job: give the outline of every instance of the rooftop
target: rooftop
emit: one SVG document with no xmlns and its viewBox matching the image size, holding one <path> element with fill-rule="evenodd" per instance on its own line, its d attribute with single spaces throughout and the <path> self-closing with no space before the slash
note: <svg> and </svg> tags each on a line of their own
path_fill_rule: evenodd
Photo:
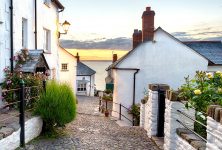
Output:
<svg viewBox="0 0 222 150">
<path fill-rule="evenodd" d="M 90 76 L 95 74 L 97 72 L 95 71 L 83 63 L 81 62 L 77 62 L 77 76 Z"/>
<path fill-rule="evenodd" d="M 213 62 L 213 65 L 222 65 L 222 42 L 220 41 L 185 41 L 187 42 L 182 42 L 186 45 L 202 55 L 212 62 Z"/>
</svg>

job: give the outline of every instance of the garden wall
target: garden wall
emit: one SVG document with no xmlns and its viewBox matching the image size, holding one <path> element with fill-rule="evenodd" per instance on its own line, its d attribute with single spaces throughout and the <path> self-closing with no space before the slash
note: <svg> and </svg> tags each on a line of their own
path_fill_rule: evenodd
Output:
<svg viewBox="0 0 222 150">
<path fill-rule="evenodd" d="M 157 134 L 157 122 L 158 104 L 158 90 L 160 87 L 163 91 L 165 88 L 165 90 L 169 88 L 167 85 L 154 84 L 150 84 L 149 86 L 148 95 L 148 100 L 145 100 L 145 103 L 141 103 L 140 116 L 140 126 L 144 128 L 147 132 L 148 136 L 150 137 Z"/>
<path fill-rule="evenodd" d="M 38 136 L 39 136 L 42 130 L 43 121 L 42 120 L 40 117 L 34 117 L 25 122 L 25 142 L 27 143 Z M 0 143 L 1 149 L 13 150 L 20 146 L 20 128 L 19 130 L 13 133 L 9 136 L 1 140 L 0 139 Z"/>
<path fill-rule="evenodd" d="M 164 140 L 164 149 L 167 150 L 174 150 L 174 149 L 178 150 L 182 150 L 186 149 L 187 150 L 191 150 L 196 149 L 188 143 L 193 141 L 185 140 L 190 136 L 193 138 L 197 139 L 194 135 L 183 127 L 177 120 L 178 120 L 182 121 L 185 125 L 191 129 L 195 128 L 194 127 L 194 123 L 190 120 L 184 116 L 180 114 L 177 110 L 179 110 L 185 113 L 194 118 L 195 114 L 195 111 L 192 109 L 187 109 L 184 104 L 178 101 L 177 102 L 177 98 L 176 93 L 175 93 L 168 91 L 167 92 L 165 101 L 166 103 L 165 115 L 164 132 L 165 133 Z"/>
<path fill-rule="evenodd" d="M 221 150 L 222 148 L 222 110 L 221 106 L 219 106 L 211 105 L 208 109 L 207 126 L 207 150 Z"/>
</svg>

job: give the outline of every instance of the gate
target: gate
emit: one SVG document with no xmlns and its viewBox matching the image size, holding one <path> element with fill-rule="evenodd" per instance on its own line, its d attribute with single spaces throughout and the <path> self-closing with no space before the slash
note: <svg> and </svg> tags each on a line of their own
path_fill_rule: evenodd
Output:
<svg viewBox="0 0 222 150">
<path fill-rule="evenodd" d="M 158 89 L 158 107 L 157 122 L 157 137 L 163 137 L 164 135 L 164 124 L 165 116 L 164 118 L 165 110 L 165 91 L 161 89 Z"/>
</svg>

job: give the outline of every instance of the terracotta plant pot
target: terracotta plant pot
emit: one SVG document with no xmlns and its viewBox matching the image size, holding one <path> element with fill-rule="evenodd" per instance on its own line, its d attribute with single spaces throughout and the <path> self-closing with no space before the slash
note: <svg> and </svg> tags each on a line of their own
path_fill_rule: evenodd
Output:
<svg viewBox="0 0 222 150">
<path fill-rule="evenodd" d="M 109 111 L 107 109 L 105 112 L 105 117 L 109 117 Z"/>
</svg>

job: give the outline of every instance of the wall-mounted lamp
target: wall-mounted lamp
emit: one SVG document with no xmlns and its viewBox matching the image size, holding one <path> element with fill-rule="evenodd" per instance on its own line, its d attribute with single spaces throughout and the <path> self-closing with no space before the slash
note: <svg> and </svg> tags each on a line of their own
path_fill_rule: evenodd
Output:
<svg viewBox="0 0 222 150">
<path fill-rule="evenodd" d="M 65 32 L 63 33 L 59 32 L 59 37 L 57 38 L 60 38 L 61 34 L 67 34 L 68 31 L 71 24 L 67 21 L 65 20 L 63 24 L 62 22 L 62 27 Z"/>
</svg>

